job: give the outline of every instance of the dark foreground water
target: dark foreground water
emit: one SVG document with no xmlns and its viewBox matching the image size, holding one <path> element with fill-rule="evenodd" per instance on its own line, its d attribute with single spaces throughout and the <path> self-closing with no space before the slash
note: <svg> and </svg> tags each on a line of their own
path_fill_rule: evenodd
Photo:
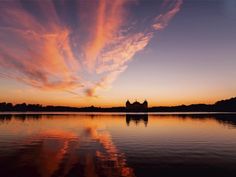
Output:
<svg viewBox="0 0 236 177">
<path fill-rule="evenodd" d="M 108 114 L 100 114 L 66 114 L 50 115 L 46 114 L 42 115 L 38 114 L 30 115 L 0 115 L 0 176 L 5 177 L 122 177 L 188 177 L 236 177 L 236 115 L 219 114 L 209 115 L 202 114 L 188 115 L 172 115 L 168 114 L 158 115 L 144 115 Z"/>
</svg>

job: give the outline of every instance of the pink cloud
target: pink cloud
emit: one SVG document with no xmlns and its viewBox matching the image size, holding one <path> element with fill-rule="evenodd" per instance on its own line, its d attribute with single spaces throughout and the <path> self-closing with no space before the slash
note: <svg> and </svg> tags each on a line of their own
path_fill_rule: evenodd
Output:
<svg viewBox="0 0 236 177">
<path fill-rule="evenodd" d="M 78 21 L 81 21 L 78 28 L 72 28 L 71 26 L 65 25 L 57 11 L 54 3 L 50 0 L 43 4 L 39 1 L 35 1 L 44 21 L 38 16 L 33 14 L 25 9 L 20 2 L 16 0 L 14 3 L 2 3 L 0 7 L 0 64 L 1 70 L 0 77 L 9 78 L 16 80 L 41 89 L 65 90 L 74 94 L 78 88 L 83 87 L 87 96 L 96 96 L 96 89 L 102 89 L 109 88 L 119 75 L 127 69 L 129 63 L 137 53 L 143 50 L 147 46 L 154 35 L 155 31 L 164 29 L 180 9 L 182 4 L 182 0 L 169 1 L 165 0 L 162 6 L 163 12 L 155 17 L 152 23 L 143 30 L 132 30 L 136 27 L 127 20 L 128 8 L 132 4 L 132 0 L 102 0 L 95 2 L 89 0 L 87 6 L 85 2 L 78 1 L 80 11 Z M 84 4 L 84 11 L 80 4 Z M 79 28 L 83 24 L 87 27 Z M 80 33 L 81 28 L 84 32 Z"/>
<path fill-rule="evenodd" d="M 128 61 L 132 60 L 136 53 L 144 49 L 148 44 L 154 35 L 155 31 L 161 30 L 167 27 L 167 26 L 170 21 L 176 14 L 179 11 L 182 4 L 182 0 L 177 0 L 169 6 L 166 12 L 159 15 L 155 18 L 153 23 L 151 27 L 147 27 L 146 32 L 128 33 L 128 35 L 123 35 L 119 33 L 113 36 L 112 42 L 108 43 L 109 45 L 108 50 L 106 50 L 106 46 L 103 47 L 103 49 L 97 57 L 97 61 L 96 73 L 100 74 L 103 73 L 109 73 L 104 77 L 91 88 L 87 89 L 87 95 L 92 96 L 98 88 L 103 88 L 110 87 L 111 85 L 116 79 L 119 75 L 121 73 L 127 68 Z M 164 1 L 163 7 L 168 5 L 168 1 Z M 104 82 L 104 80 L 108 80 L 110 82 Z"/>
<path fill-rule="evenodd" d="M 123 15 L 122 13 L 124 9 L 125 3 L 127 3 L 127 1 L 123 0 L 115 0 L 111 2 L 112 1 L 106 0 L 100 0 L 98 6 L 95 16 L 96 16 L 96 20 L 94 25 L 90 27 L 94 29 L 92 32 L 91 36 L 92 40 L 87 43 L 85 51 L 86 59 L 85 61 L 87 66 L 89 70 L 93 70 L 96 64 L 97 58 L 98 56 L 101 52 L 103 48 L 107 45 L 113 40 L 121 26 L 123 21 Z"/>
<path fill-rule="evenodd" d="M 1 67 L 6 67 L 5 74 L 10 76 L 10 77 L 36 87 L 51 89 L 51 88 L 56 89 L 71 87 L 80 85 L 76 73 L 79 68 L 79 63 L 75 58 L 71 49 L 68 37 L 69 35 L 69 30 L 52 23 L 51 27 L 42 25 L 31 15 L 19 6 L 12 8 L 6 8 L 2 11 L 0 13 L 1 20 L 6 21 L 8 26 L 4 27 L 0 26 L 0 37 L 3 41 L 0 45 L 0 57 Z"/>
<path fill-rule="evenodd" d="M 168 11 L 159 15 L 155 18 L 155 21 L 153 25 L 152 25 L 155 30 L 161 30 L 165 28 L 173 17 L 180 11 L 181 6 L 183 2 L 182 0 L 175 0 L 173 4 L 172 4 L 168 7 L 169 9 Z M 168 5 L 169 0 L 165 0 L 163 4 L 163 8 Z"/>
</svg>

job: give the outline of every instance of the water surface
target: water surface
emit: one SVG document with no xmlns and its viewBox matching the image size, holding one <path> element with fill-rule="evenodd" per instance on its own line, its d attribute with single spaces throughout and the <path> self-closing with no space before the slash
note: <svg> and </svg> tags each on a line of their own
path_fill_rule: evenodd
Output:
<svg viewBox="0 0 236 177">
<path fill-rule="evenodd" d="M 0 115 L 0 177 L 7 177 L 91 177 L 168 177 L 207 177 L 211 176 L 218 177 L 236 177 L 236 116 L 232 114 L 180 114 L 176 115 L 168 114 L 140 114 L 136 115 L 132 114 L 128 115 L 124 114 L 81 113 L 79 114 L 10 114 Z"/>
</svg>

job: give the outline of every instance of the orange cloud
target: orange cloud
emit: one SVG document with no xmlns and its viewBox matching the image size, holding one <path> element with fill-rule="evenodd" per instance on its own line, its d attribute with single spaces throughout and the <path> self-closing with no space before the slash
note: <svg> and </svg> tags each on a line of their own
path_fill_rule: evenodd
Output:
<svg viewBox="0 0 236 177">
<path fill-rule="evenodd" d="M 51 89 L 51 88 L 56 89 L 75 87 L 80 86 L 79 80 L 76 76 L 76 73 L 79 68 L 79 63 L 75 58 L 71 49 L 69 41 L 69 33 L 68 29 L 62 27 L 52 23 L 50 26 L 44 26 L 35 19 L 34 17 L 19 6 L 1 9 L 2 10 L 0 14 L 2 20 L 8 22 L 7 26 L 0 26 L 0 37 L 3 41 L 0 45 L 0 60 L 1 66 L 7 68 L 5 71 L 5 75 L 9 75 L 10 77 L 36 87 Z M 53 13 L 53 10 L 49 11 Z"/>
<path fill-rule="evenodd" d="M 156 17 L 151 25 L 152 26 L 147 28 L 144 32 L 130 33 L 125 35 L 116 31 L 115 35 L 113 35 L 111 42 L 107 39 L 108 46 L 103 46 L 103 50 L 101 51 L 99 55 L 96 55 L 96 62 L 92 61 L 93 64 L 97 63 L 96 70 L 96 74 L 106 73 L 106 75 L 99 81 L 93 85 L 93 86 L 86 90 L 87 96 L 93 96 L 97 89 L 110 87 L 113 81 L 115 81 L 119 74 L 123 72 L 127 67 L 127 62 L 133 59 L 134 55 L 138 52 L 144 49 L 148 44 L 154 35 L 155 31 L 164 29 L 175 15 L 179 11 L 182 4 L 182 0 L 177 0 L 169 6 L 166 12 L 163 13 Z M 169 1 L 164 1 L 163 8 L 168 5 L 169 5 Z"/>
<path fill-rule="evenodd" d="M 102 88 L 104 89 L 111 85 L 116 79 L 119 75 L 121 73 L 127 68 L 125 67 L 121 68 L 120 68 L 109 73 L 109 75 L 105 75 L 101 80 L 94 85 L 93 86 L 93 87 L 87 89 L 85 92 L 87 96 L 91 97 L 93 96 L 98 97 L 94 95 L 96 94 L 95 93 L 97 89 Z"/>
<path fill-rule="evenodd" d="M 97 12 L 95 15 L 96 16 L 96 20 L 95 25 L 90 28 L 94 29 L 91 36 L 92 40 L 88 42 L 85 53 L 86 57 L 86 64 L 89 70 L 93 70 L 96 64 L 97 58 L 103 48 L 113 40 L 122 23 L 123 19 L 122 13 L 124 6 L 127 1 L 123 0 L 115 0 L 111 2 L 110 0 L 100 0 L 98 5 Z"/>
<path fill-rule="evenodd" d="M 152 23 L 146 26 L 144 30 L 136 29 L 133 22 L 127 21 L 128 7 L 132 4 L 132 0 L 100 0 L 95 2 L 91 0 L 86 1 L 79 1 L 79 5 L 84 4 L 85 10 L 81 7 L 75 7 L 80 9 L 80 18 L 76 17 L 72 24 L 68 25 L 66 17 L 68 10 L 64 9 L 63 13 L 56 8 L 55 2 L 51 1 L 44 2 L 38 1 L 30 2 L 35 4 L 40 13 L 35 13 L 24 8 L 21 2 L 17 0 L 13 2 L 2 2 L 0 8 L 0 64 L 1 70 L 0 77 L 9 78 L 22 82 L 37 88 L 46 89 L 54 89 L 63 90 L 73 94 L 77 93 L 77 89 L 83 87 L 87 96 L 95 96 L 97 89 L 109 88 L 119 75 L 128 67 L 128 63 L 132 60 L 137 52 L 142 51 L 148 44 L 154 35 L 155 31 L 164 29 L 180 9 L 182 4 L 182 0 L 169 1 L 167 0 L 162 4 L 163 12 L 153 19 Z M 59 3 L 66 3 L 66 1 L 56 1 Z"/>
</svg>

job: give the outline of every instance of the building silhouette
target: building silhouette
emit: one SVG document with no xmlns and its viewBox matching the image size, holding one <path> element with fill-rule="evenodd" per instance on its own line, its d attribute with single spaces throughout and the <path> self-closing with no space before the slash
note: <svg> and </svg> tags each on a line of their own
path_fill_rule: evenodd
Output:
<svg viewBox="0 0 236 177">
<path fill-rule="evenodd" d="M 142 103 L 140 103 L 136 101 L 134 103 L 130 103 L 128 99 L 126 102 L 126 112 L 147 112 L 148 110 L 148 102 L 146 100 Z"/>
<path fill-rule="evenodd" d="M 128 127 L 130 124 L 130 122 L 134 122 L 136 126 L 141 122 L 143 122 L 146 127 L 147 127 L 148 123 L 148 115 L 147 113 L 141 114 L 128 114 L 130 113 L 126 114 L 126 123 Z"/>
</svg>

